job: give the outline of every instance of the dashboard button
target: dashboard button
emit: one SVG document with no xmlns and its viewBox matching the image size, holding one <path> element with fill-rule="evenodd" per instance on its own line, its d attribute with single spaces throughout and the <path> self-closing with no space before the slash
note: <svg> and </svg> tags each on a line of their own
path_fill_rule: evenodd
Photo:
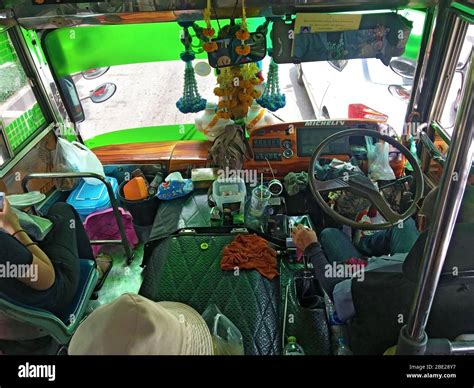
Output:
<svg viewBox="0 0 474 388">
<path fill-rule="evenodd" d="M 288 159 L 292 158 L 294 154 L 292 150 L 288 148 L 284 150 L 282 154 L 284 158 Z"/>
<path fill-rule="evenodd" d="M 282 141 L 282 144 L 283 148 L 287 149 L 291 149 L 292 147 L 292 141 L 290 139 L 286 139 Z"/>
</svg>

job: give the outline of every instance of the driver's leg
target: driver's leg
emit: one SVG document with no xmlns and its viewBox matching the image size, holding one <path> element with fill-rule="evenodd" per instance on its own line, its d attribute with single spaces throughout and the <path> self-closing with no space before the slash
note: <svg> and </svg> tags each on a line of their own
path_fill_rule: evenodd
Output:
<svg viewBox="0 0 474 388">
<path fill-rule="evenodd" d="M 409 218 L 398 226 L 391 228 L 390 239 L 390 254 L 392 255 L 398 253 L 408 253 L 411 249 L 415 243 L 419 236 L 419 232 L 413 219 Z"/>
<path fill-rule="evenodd" d="M 418 238 L 419 234 L 413 219 L 409 218 L 408 220 L 396 226 L 375 233 L 371 235 L 364 235 L 356 247 L 363 253 L 368 256 L 373 256 L 392 255 L 398 253 L 408 253 Z"/>
<path fill-rule="evenodd" d="M 361 260 L 362 256 L 354 246 L 348 236 L 340 230 L 335 228 L 326 228 L 320 233 L 319 239 L 323 250 L 329 263 L 336 262 L 344 262 L 352 258 L 357 258 Z"/>
</svg>

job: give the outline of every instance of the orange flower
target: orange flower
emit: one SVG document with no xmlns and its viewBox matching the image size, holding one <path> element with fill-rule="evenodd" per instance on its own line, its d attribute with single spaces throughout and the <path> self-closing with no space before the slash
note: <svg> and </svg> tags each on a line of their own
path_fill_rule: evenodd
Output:
<svg viewBox="0 0 474 388">
<path fill-rule="evenodd" d="M 219 97 L 221 97 L 225 95 L 225 91 L 222 89 L 218 87 L 217 86 L 214 90 L 214 94 Z"/>
<path fill-rule="evenodd" d="M 254 89 L 254 90 L 251 91 L 250 94 L 252 97 L 252 98 L 257 99 L 260 97 L 261 93 L 260 91 Z"/>
<path fill-rule="evenodd" d="M 253 98 L 248 94 L 244 93 L 240 93 L 238 97 L 242 105 L 247 106 L 251 105 L 252 101 L 253 103 Z"/>
<path fill-rule="evenodd" d="M 242 41 L 245 41 L 249 39 L 250 38 L 250 34 L 247 30 L 243 29 L 239 29 L 235 34 L 236 38 Z"/>
<path fill-rule="evenodd" d="M 230 112 L 220 111 L 219 110 L 216 114 L 219 118 L 224 119 L 230 119 L 231 117 L 231 116 Z"/>
<path fill-rule="evenodd" d="M 217 51 L 218 47 L 217 43 L 215 42 L 206 42 L 205 44 L 204 42 L 203 48 L 207 53 Z"/>
<path fill-rule="evenodd" d="M 218 104 L 218 108 L 220 108 L 220 109 L 228 107 L 229 105 L 228 101 L 224 100 L 223 101 L 219 101 Z"/>
<path fill-rule="evenodd" d="M 245 89 L 251 88 L 252 86 L 252 85 L 251 81 L 247 80 L 243 80 L 241 81 L 240 82 L 240 86 Z"/>
<path fill-rule="evenodd" d="M 215 30 L 212 28 L 204 28 L 203 31 L 202 30 L 204 36 L 209 37 L 213 37 L 215 34 Z"/>
<path fill-rule="evenodd" d="M 249 54 L 251 50 L 250 46 L 246 45 L 240 45 L 235 48 L 236 53 L 240 55 L 244 55 L 245 56 Z"/>
</svg>

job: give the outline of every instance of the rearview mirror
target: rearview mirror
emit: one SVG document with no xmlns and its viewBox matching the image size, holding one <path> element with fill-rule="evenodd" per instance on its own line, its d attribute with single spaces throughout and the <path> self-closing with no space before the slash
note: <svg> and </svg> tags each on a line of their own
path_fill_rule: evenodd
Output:
<svg viewBox="0 0 474 388">
<path fill-rule="evenodd" d="M 413 80 L 415 75 L 416 69 L 416 61 L 406 58 L 402 57 L 393 58 L 390 62 L 390 67 L 394 73 L 404 78 L 409 80 Z"/>
<path fill-rule="evenodd" d="M 93 68 L 82 72 L 82 75 L 84 79 L 89 80 L 95 79 L 105 74 L 110 68 L 111 67 L 101 67 L 97 68 Z"/>
<path fill-rule="evenodd" d="M 103 84 L 99 86 L 93 90 L 88 98 L 90 98 L 92 102 L 97 103 L 102 103 L 106 101 L 112 97 L 115 93 L 117 89 L 117 86 L 113 83 L 108 82 Z"/>
</svg>

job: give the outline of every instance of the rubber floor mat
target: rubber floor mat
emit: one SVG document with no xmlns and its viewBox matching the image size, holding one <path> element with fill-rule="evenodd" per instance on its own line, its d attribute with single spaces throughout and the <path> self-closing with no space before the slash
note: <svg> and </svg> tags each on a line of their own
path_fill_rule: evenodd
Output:
<svg viewBox="0 0 474 388">
<path fill-rule="evenodd" d="M 154 301 L 176 301 L 190 305 L 201 314 L 209 304 L 215 303 L 218 307 L 241 331 L 244 341 L 245 355 L 273 355 L 281 353 L 280 316 L 280 281 L 278 277 L 271 282 L 254 270 L 222 271 L 220 265 L 223 248 L 234 239 L 236 235 L 192 235 L 171 236 L 164 240 L 155 248 L 146 268 L 140 294 Z"/>
<path fill-rule="evenodd" d="M 151 240 L 166 237 L 176 232 L 177 230 L 188 227 L 203 227 L 210 226 L 210 208 L 208 204 L 208 197 L 207 190 L 199 189 L 184 197 L 168 201 L 162 201 L 158 210 L 149 239 Z"/>
</svg>

